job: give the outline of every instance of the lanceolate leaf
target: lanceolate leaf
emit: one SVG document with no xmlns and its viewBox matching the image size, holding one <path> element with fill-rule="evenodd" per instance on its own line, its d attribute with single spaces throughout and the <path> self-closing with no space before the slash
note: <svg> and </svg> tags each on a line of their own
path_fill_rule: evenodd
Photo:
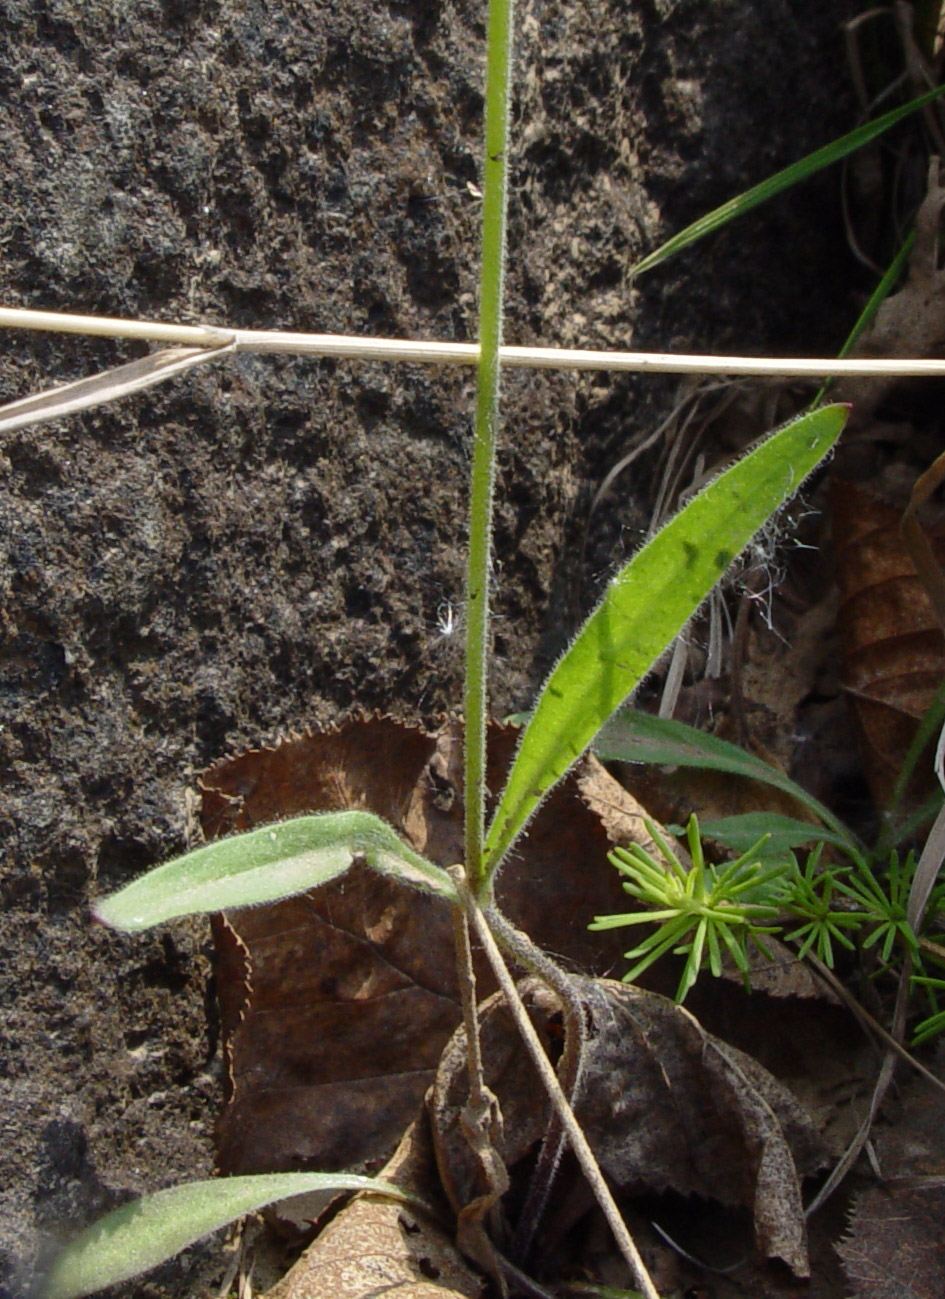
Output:
<svg viewBox="0 0 945 1299">
<path fill-rule="evenodd" d="M 829 406 L 800 418 L 771 437 L 711 483 L 653 538 L 612 581 L 605 596 L 547 680 L 524 734 L 485 843 L 485 870 L 494 871 L 546 793 L 581 755 L 607 719 L 626 698 L 683 627 L 752 536 L 797 488 L 837 440 L 848 415 L 845 407 Z"/>
<path fill-rule="evenodd" d="M 602 760 L 715 770 L 753 779 L 777 788 L 792 797 L 815 814 L 833 833 L 833 841 L 855 849 L 855 842 L 835 815 L 812 795 L 782 772 L 742 748 L 674 720 L 661 718 L 631 709 L 623 709 L 608 721 L 595 742 L 594 750 Z M 759 830 L 750 842 L 755 842 L 765 830 Z"/>
<path fill-rule="evenodd" d="M 142 930 L 172 918 L 265 903 L 307 891 L 346 872 L 357 856 L 379 872 L 398 876 L 411 885 L 456 901 L 455 889 L 447 873 L 409 848 L 383 820 L 368 812 L 351 811 L 299 817 L 212 843 L 151 871 L 118 892 L 97 902 L 92 909 L 97 918 L 110 926 L 130 932 Z"/>
<path fill-rule="evenodd" d="M 739 854 L 747 852 L 764 836 L 769 836 L 758 854 L 759 858 L 779 857 L 795 849 L 816 841 L 826 841 L 846 850 L 850 848 L 849 840 L 833 831 L 782 814 L 759 812 L 741 814 L 702 823 L 699 827 L 704 838 L 711 839 Z"/>
<path fill-rule="evenodd" d="M 75 1299 L 128 1279 L 159 1264 L 206 1235 L 275 1201 L 314 1191 L 370 1191 L 422 1205 L 422 1201 L 391 1184 L 378 1179 L 350 1174 L 288 1173 L 213 1179 L 172 1188 L 121 1206 L 80 1234 L 60 1255 L 42 1293 L 43 1299 Z"/>
</svg>

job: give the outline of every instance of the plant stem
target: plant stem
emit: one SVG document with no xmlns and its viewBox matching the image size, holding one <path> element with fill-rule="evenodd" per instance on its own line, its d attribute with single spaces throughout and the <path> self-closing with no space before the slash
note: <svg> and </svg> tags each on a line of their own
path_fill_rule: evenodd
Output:
<svg viewBox="0 0 945 1299">
<path fill-rule="evenodd" d="M 513 0 L 489 0 L 488 12 L 480 306 L 478 378 L 470 500 L 466 598 L 465 729 L 465 866 L 471 890 L 478 898 L 489 887 L 482 866 L 485 814 L 487 659 L 489 644 L 489 581 L 491 562 L 492 507 L 498 422 L 506 227 L 507 167 L 511 73 Z"/>
<path fill-rule="evenodd" d="M 528 936 L 514 927 L 494 905 L 485 912 L 486 922 L 500 947 L 525 970 L 543 980 L 555 993 L 561 1002 L 565 1031 L 563 1052 L 558 1067 L 558 1077 L 569 1103 L 573 1108 L 581 1086 L 587 1033 L 584 1007 L 572 977 L 536 946 Z M 553 1110 L 519 1217 L 512 1245 L 512 1255 L 515 1261 L 523 1265 L 527 1262 L 538 1226 L 545 1211 L 564 1148 L 565 1133 L 557 1114 Z"/>
<path fill-rule="evenodd" d="M 631 1270 L 635 1284 L 646 1299 L 660 1299 L 658 1292 L 630 1235 L 589 1144 L 577 1120 L 517 990 L 482 909 L 462 880 L 453 878 L 476 936 L 482 946 L 527 1050 L 538 1072 L 543 1086 L 560 1120 L 583 1173 L 613 1233 L 617 1246 Z"/>
<path fill-rule="evenodd" d="M 479 1028 L 475 973 L 473 965 L 467 911 L 460 900 L 453 908 L 454 947 L 456 956 L 457 978 L 460 990 L 467 1045 L 467 1064 L 469 1079 L 470 1103 L 476 1107 L 485 1108 L 485 1089 Z M 464 875 L 462 866 L 449 867 L 449 873 L 456 884 L 458 875 Z"/>
</svg>

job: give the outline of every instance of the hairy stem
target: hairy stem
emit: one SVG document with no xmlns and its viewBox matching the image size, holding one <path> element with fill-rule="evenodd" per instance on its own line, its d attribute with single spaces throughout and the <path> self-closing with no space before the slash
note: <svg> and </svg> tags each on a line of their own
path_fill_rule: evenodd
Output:
<svg viewBox="0 0 945 1299">
<path fill-rule="evenodd" d="M 489 0 L 487 27 L 487 51 L 484 162 L 478 380 L 469 515 L 469 540 L 466 594 L 466 652 L 464 706 L 466 728 L 465 751 L 465 865 L 471 889 L 479 897 L 489 888 L 482 864 L 485 821 L 485 794 L 487 675 L 486 668 L 489 645 L 489 585 L 496 441 L 499 418 L 500 350 L 502 333 L 507 191 L 507 155 L 510 98 L 513 0 Z"/>
<path fill-rule="evenodd" d="M 460 991 L 467 1046 L 467 1064 L 471 1102 L 479 1107 L 483 1102 L 484 1084 L 476 993 L 476 985 L 469 934 L 468 918 L 464 908 L 460 902 L 452 908 L 454 941 L 458 983 Z M 449 872 L 457 886 L 464 873 L 462 867 L 451 867 Z"/>
</svg>

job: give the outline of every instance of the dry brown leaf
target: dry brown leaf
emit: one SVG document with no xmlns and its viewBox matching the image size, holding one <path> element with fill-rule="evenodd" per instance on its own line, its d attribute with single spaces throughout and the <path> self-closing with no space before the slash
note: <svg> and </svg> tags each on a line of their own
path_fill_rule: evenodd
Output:
<svg viewBox="0 0 945 1299">
<path fill-rule="evenodd" d="M 859 1196 L 851 1220 L 850 1233 L 837 1247 L 855 1299 L 941 1299 L 945 1291 L 945 1189 L 889 1191 L 875 1187 Z"/>
<path fill-rule="evenodd" d="M 864 763 L 873 796 L 880 805 L 886 805 L 918 724 L 945 676 L 945 639 L 899 533 L 900 513 L 853 485 L 835 481 L 832 492 L 833 523 L 841 601 L 839 618 L 844 645 L 843 677 L 862 734 Z M 945 537 L 940 530 L 931 543 L 940 563 L 945 556 Z M 929 790 L 932 782 L 931 763 L 926 764 Z M 922 796 L 919 785 L 912 795 Z"/>
<path fill-rule="evenodd" d="M 315 1165 L 327 1171 L 344 1168 L 373 1171 L 392 1149 L 419 1104 L 458 1013 L 450 966 L 450 916 L 444 904 L 357 865 L 340 881 L 308 895 L 214 919 L 226 1057 L 231 1071 L 226 1105 L 217 1130 L 218 1163 L 223 1171 L 234 1173 L 287 1170 Z"/>
<path fill-rule="evenodd" d="M 935 554 L 933 545 L 920 519 L 920 511 L 932 501 L 945 479 L 945 453 L 937 456 L 930 466 L 921 474 L 913 485 L 909 501 L 903 513 L 900 528 L 904 543 L 934 611 L 939 627 L 945 631 L 945 573 Z"/>
<path fill-rule="evenodd" d="M 814 1171 L 823 1161 L 822 1147 L 808 1117 L 788 1091 L 750 1057 L 706 1033 L 692 1015 L 664 997 L 612 981 L 574 979 L 590 1022 L 583 1086 L 574 1109 L 609 1181 L 629 1195 L 669 1191 L 747 1208 L 753 1216 L 757 1244 L 767 1257 L 781 1258 L 800 1277 L 809 1273 L 798 1175 Z M 547 1106 L 538 1100 L 539 1085 L 500 994 L 482 1007 L 483 1049 L 486 1082 L 498 1096 L 505 1122 L 498 1153 L 511 1168 L 524 1157 L 543 1131 Z M 442 1182 L 455 1210 L 475 1196 L 479 1171 L 460 1134 L 459 1117 L 465 1097 L 463 1032 L 459 1029 L 444 1057 L 431 1100 L 434 1138 Z M 554 1037 L 560 1011 L 554 995 L 529 979 L 522 984 L 523 997 L 546 1041 Z"/>
<path fill-rule="evenodd" d="M 839 1004 L 839 1000 L 829 986 L 816 977 L 807 961 L 799 958 L 797 950 L 769 935 L 765 935 L 765 951 L 753 946 L 748 947 L 748 978 L 752 992 L 772 997 L 825 1001 Z M 723 957 L 723 976 L 739 984 L 744 984 L 744 974 L 735 964 L 729 954 Z"/>
<path fill-rule="evenodd" d="M 396 1295 L 398 1299 L 479 1299 L 485 1287 L 484 1279 L 469 1268 L 443 1229 L 428 1216 L 382 1196 L 360 1195 L 344 1208 L 317 1238 L 283 1279 L 268 1294 L 266 1299 L 364 1299 L 381 1294 Z M 385 1180 L 430 1199 L 436 1173 L 428 1125 L 425 1116 L 410 1127 L 382 1174 Z"/>
<path fill-rule="evenodd" d="M 735 982 L 701 979 L 685 1003 L 710 1033 L 750 1054 L 795 1095 L 815 1125 L 832 1161 L 840 1156 L 859 1127 L 874 1084 L 877 1065 L 877 1051 L 847 1008 L 826 997 L 780 996 L 781 990 L 766 995 L 755 989 L 749 995 Z"/>
<path fill-rule="evenodd" d="M 945 1167 L 945 1098 L 914 1075 L 905 1082 L 902 1109 L 874 1132 L 876 1155 L 884 1181 L 857 1196 L 848 1233 L 837 1247 L 856 1299 L 940 1299 L 945 1292 L 945 1189 L 941 1180 Z M 930 1066 L 938 1076 L 945 1078 L 945 1044 L 938 1043 L 936 1061 Z"/>
<path fill-rule="evenodd" d="M 459 1021 L 450 914 L 444 904 L 361 867 L 311 894 L 217 918 L 214 923 L 228 1092 L 218 1129 L 218 1160 L 222 1171 L 243 1173 L 311 1167 L 373 1171 L 389 1156 L 431 1082 L 443 1047 Z M 379 717 L 347 725 L 328 735 L 310 735 L 215 766 L 204 778 L 204 822 L 210 835 L 308 811 L 368 806 L 406 834 L 415 847 L 445 866 L 462 859 L 462 798 L 457 788 L 460 733 L 449 726 L 436 736 Z M 588 922 L 625 904 L 618 875 L 605 860 L 612 843 L 648 839 L 637 804 L 588 756 L 549 799 L 497 882 L 501 909 L 541 946 L 583 969 L 606 971 L 619 962 L 626 935 L 588 933 Z M 516 740 L 515 731 L 495 727 L 490 740 L 490 788 L 498 788 Z M 487 992 L 495 985 L 482 967 L 479 988 Z"/>
</svg>

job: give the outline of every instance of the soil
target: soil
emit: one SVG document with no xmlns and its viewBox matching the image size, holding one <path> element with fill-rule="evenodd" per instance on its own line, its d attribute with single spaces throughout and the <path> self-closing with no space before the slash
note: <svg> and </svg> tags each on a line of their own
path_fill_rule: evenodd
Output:
<svg viewBox="0 0 945 1299">
<path fill-rule="evenodd" d="M 467 372 L 244 357 L 80 417 L 7 435 L 0 444 L 0 860 L 2 867 L 0 1082 L 0 1295 L 22 1294 L 42 1252 L 125 1197 L 209 1173 L 221 1071 L 207 925 L 193 921 L 129 939 L 90 924 L 88 902 L 192 842 L 195 774 L 223 754 L 362 707 L 427 720 L 459 702 L 463 539 L 472 380 Z M 0 145 L 5 183 L 0 239 L 5 305 L 255 327 L 451 339 L 475 337 L 482 6 L 461 0 L 271 0 L 222 5 L 212 0 L 2 0 Z M 627 270 L 657 239 L 854 124 L 839 26 L 848 6 L 808 0 L 531 0 L 520 7 L 507 340 L 516 343 L 801 353 L 835 350 L 854 314 L 835 176 L 821 177 L 632 287 Z M 646 467 L 631 498 L 610 499 L 585 537 L 591 495 L 639 430 L 653 427 L 674 401 L 674 380 L 517 373 L 508 377 L 497 513 L 495 714 L 524 706 L 612 564 L 634 546 L 652 502 Z M 144 353 L 142 348 L 50 335 L 8 335 L 0 364 L 0 399 L 10 400 Z M 220 1253 L 204 1246 L 121 1293 L 191 1297 L 220 1282 Z"/>
</svg>

